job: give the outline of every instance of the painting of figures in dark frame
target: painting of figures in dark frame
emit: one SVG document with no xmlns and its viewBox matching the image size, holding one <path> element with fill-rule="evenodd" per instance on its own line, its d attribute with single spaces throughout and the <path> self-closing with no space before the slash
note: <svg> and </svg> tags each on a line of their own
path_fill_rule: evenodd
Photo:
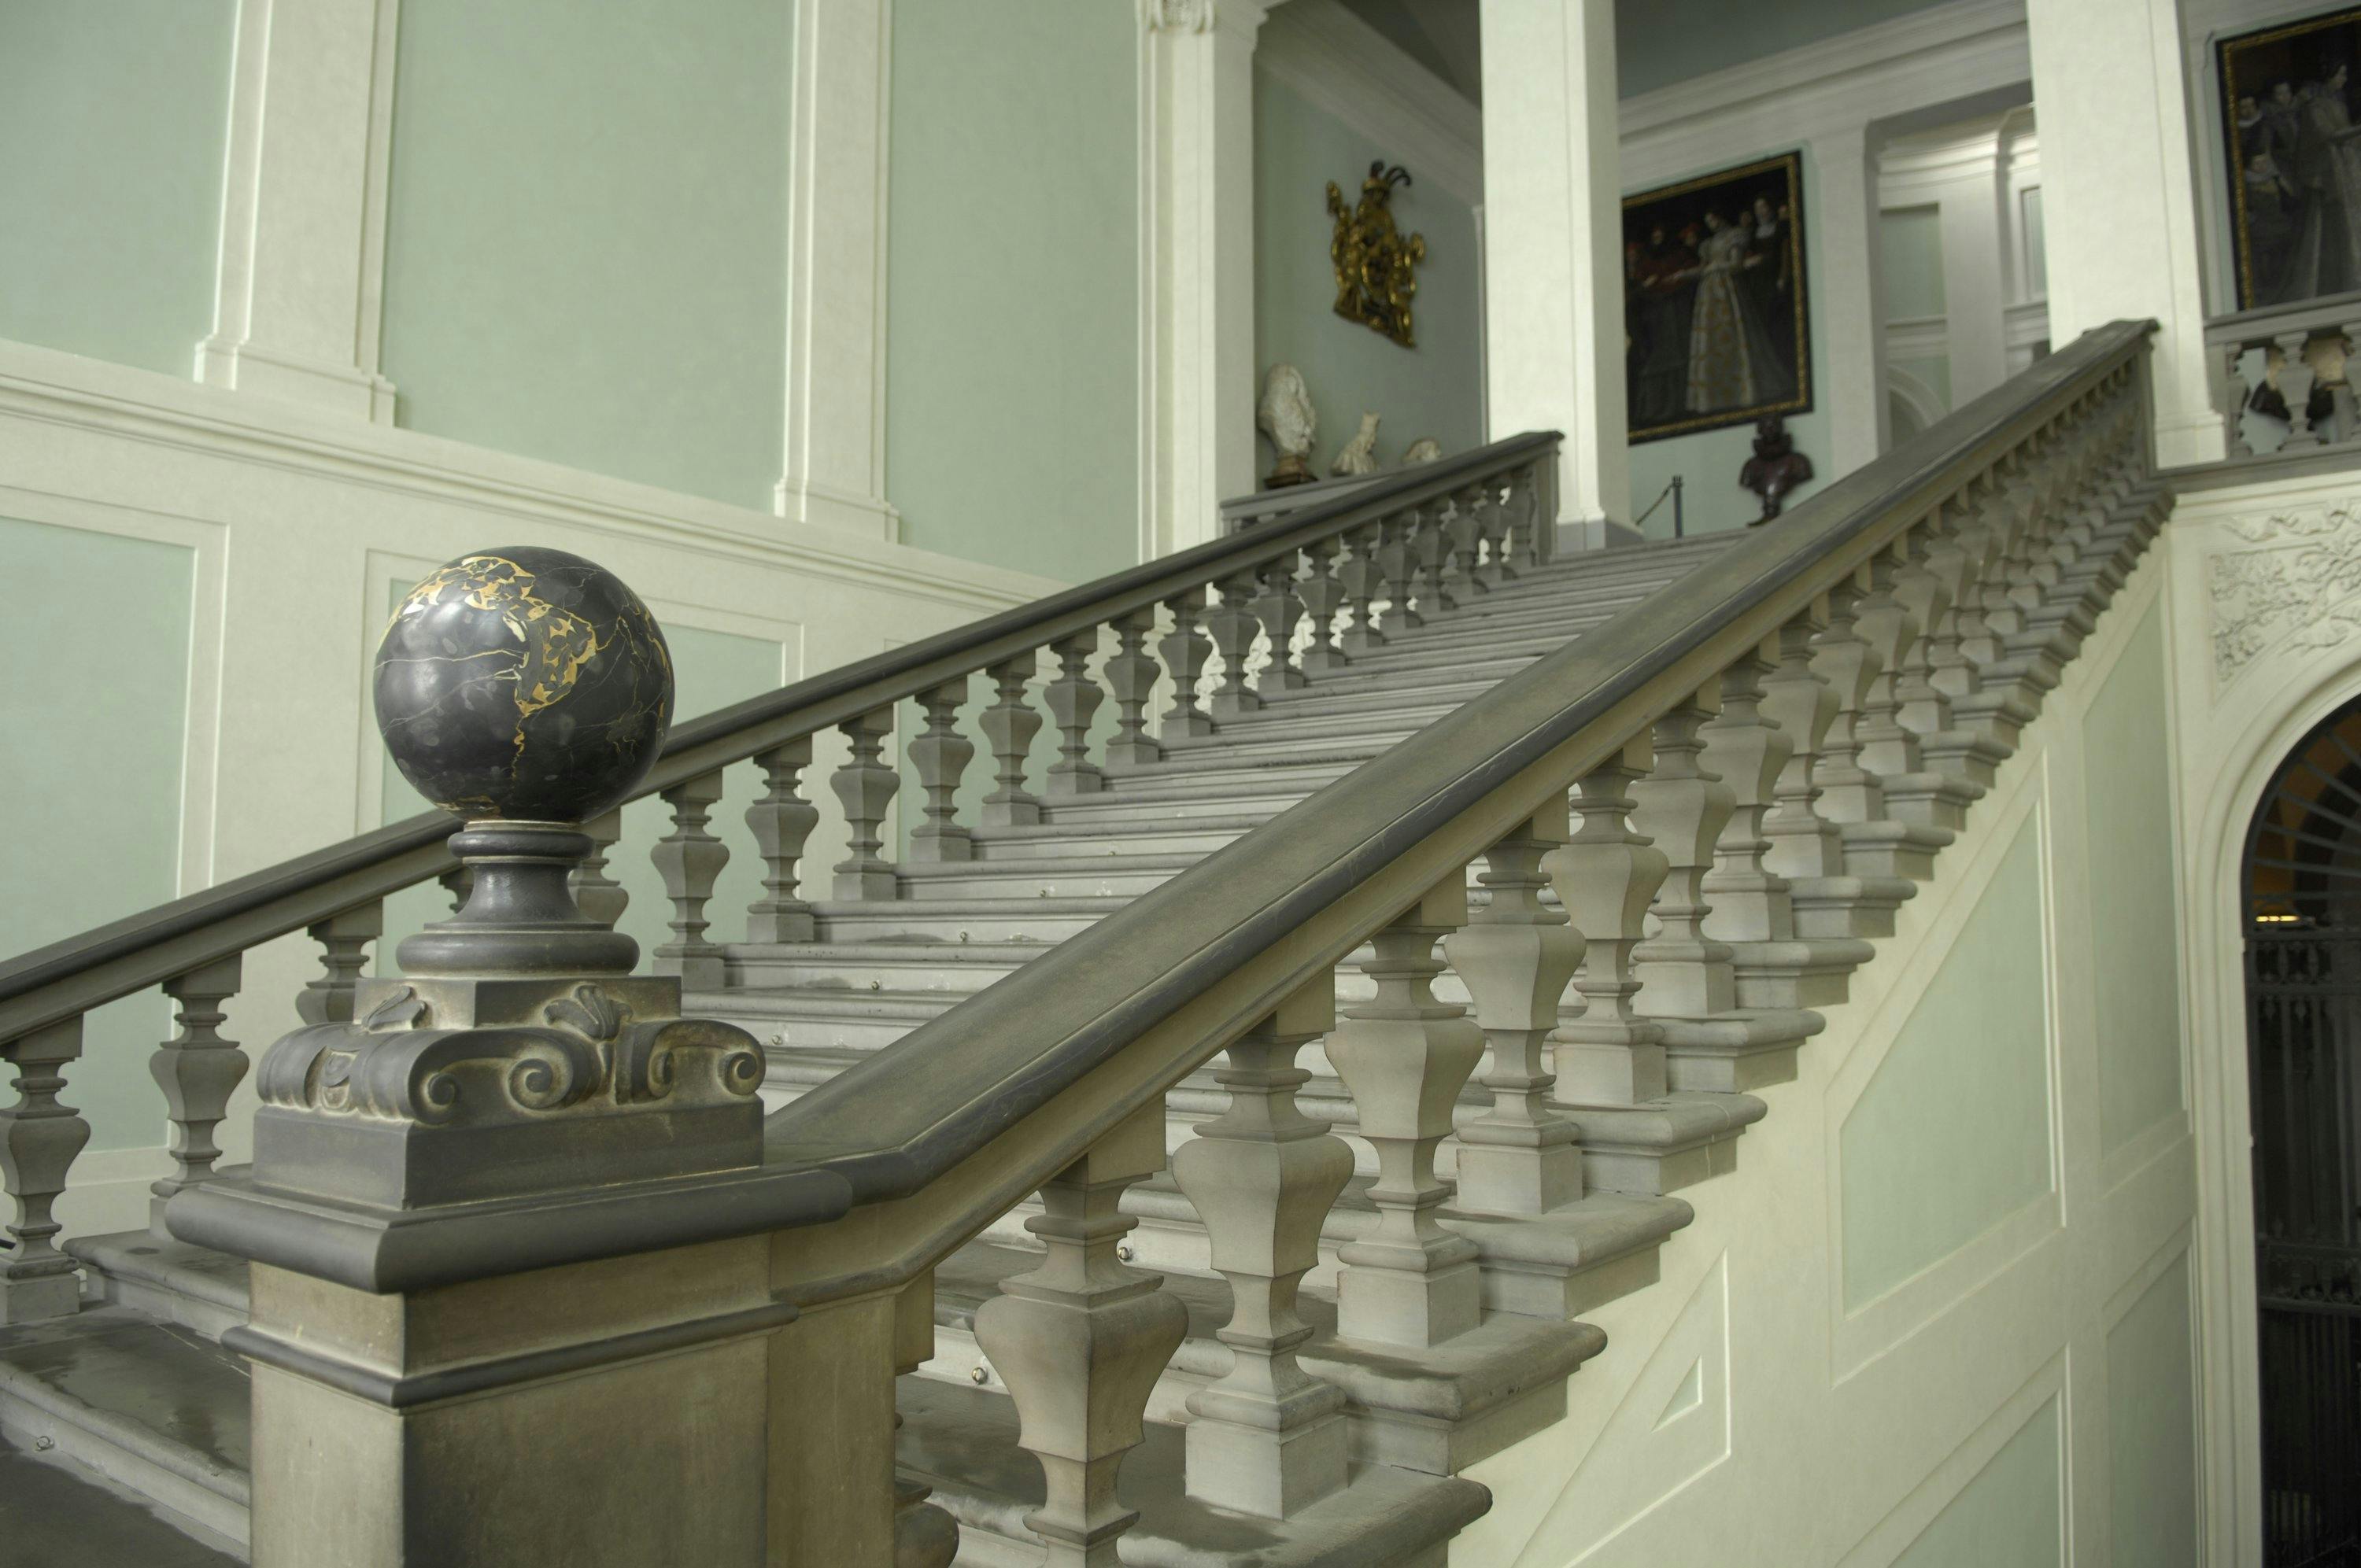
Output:
<svg viewBox="0 0 2361 1568">
<path fill-rule="evenodd" d="M 2361 9 L 2346 9 L 2223 39 L 2217 43 L 2232 236 L 2239 309 L 2289 304 L 2361 290 L 2361 131 L 2355 126 L 2355 104 L 2361 84 Z"/>
<path fill-rule="evenodd" d="M 1799 153 L 1790 152 L 1624 198 L 1623 223 L 1627 310 L 1627 387 L 1630 440 L 1638 443 L 1808 411 L 1813 407 Z"/>
</svg>

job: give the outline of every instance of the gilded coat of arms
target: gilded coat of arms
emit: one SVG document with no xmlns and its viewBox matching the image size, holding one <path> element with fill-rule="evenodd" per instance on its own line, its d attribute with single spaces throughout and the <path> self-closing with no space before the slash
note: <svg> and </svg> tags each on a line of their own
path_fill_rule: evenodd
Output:
<svg viewBox="0 0 2361 1568">
<path fill-rule="evenodd" d="M 1335 223 L 1330 248 L 1338 289 L 1334 308 L 1336 314 L 1369 326 L 1406 347 L 1415 346 L 1411 302 L 1416 291 L 1415 266 L 1426 258 L 1426 246 L 1422 234 L 1400 235 L 1389 202 L 1393 187 L 1411 185 L 1411 175 L 1398 165 L 1389 169 L 1381 159 L 1371 163 L 1357 203 L 1348 206 L 1338 185 L 1332 181 L 1326 187 L 1327 207 Z"/>
</svg>

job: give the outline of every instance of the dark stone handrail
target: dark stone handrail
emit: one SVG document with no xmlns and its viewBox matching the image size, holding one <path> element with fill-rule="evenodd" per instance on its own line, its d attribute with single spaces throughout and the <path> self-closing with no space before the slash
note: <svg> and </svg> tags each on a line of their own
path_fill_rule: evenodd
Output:
<svg viewBox="0 0 2361 1568">
<path fill-rule="evenodd" d="M 1466 486 L 1474 479 L 1511 471 L 1556 446 L 1556 432 L 1524 433 L 1384 478 L 1370 487 L 1286 517 L 1284 521 L 1162 557 L 831 671 L 674 727 L 659 761 L 631 798 L 641 798 L 795 739 L 820 731 L 1027 652 Z M 446 814 L 429 811 L 0 962 L 0 1040 L 12 1039 L 441 874 L 456 863 L 445 844 L 458 824 Z"/>
</svg>

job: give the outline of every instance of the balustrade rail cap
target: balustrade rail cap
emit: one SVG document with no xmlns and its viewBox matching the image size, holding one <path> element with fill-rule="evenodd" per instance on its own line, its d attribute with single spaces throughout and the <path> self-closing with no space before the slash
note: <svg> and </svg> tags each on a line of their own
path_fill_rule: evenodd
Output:
<svg viewBox="0 0 2361 1568">
<path fill-rule="evenodd" d="M 1506 472 L 1556 446 L 1558 432 L 1516 435 L 1436 463 L 1388 475 L 1362 488 L 1290 514 L 1281 521 L 1140 565 L 676 725 L 635 799 L 911 696 L 941 683 L 1247 568 L 1322 538 L 1443 496 L 1484 476 Z M 444 844 L 458 824 L 440 811 L 423 813 L 0 962 L 0 1041 L 9 1040 L 429 878 L 456 864 Z"/>
<path fill-rule="evenodd" d="M 2361 320 L 2361 290 L 2290 303 L 2262 306 L 2207 318 L 2203 340 L 2210 345 L 2224 345 L 2274 334 L 2279 331 L 2323 326 L 2338 326 Z"/>
</svg>

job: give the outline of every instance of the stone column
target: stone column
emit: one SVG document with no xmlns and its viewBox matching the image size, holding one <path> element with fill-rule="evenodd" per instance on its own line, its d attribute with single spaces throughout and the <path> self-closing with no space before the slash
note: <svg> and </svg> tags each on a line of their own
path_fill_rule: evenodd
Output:
<svg viewBox="0 0 2361 1568">
<path fill-rule="evenodd" d="M 173 1236 L 251 1260 L 250 1319 L 222 1338 L 252 1364 L 252 1563 L 266 1568 L 335 1563 L 369 1568 L 497 1563 L 514 1568 L 616 1568 L 660 1562 L 749 1568 L 768 1561 L 773 1340 L 797 1314 L 773 1288 L 771 1230 L 840 1217 L 851 1193 L 832 1174 L 763 1170 L 762 1049 L 742 1029 L 679 1014 L 680 979 L 635 972 L 638 944 L 578 910 L 568 880 L 594 846 L 577 825 L 613 808 L 644 775 L 661 744 L 671 679 L 643 606 L 609 575 L 581 567 L 574 612 L 607 657 L 596 682 L 555 676 L 550 723 L 484 715 L 423 736 L 420 713 L 459 711 L 451 693 L 493 668 L 519 671 L 547 652 L 515 642 L 533 580 L 453 562 L 413 592 L 390 627 L 378 664 L 377 711 L 400 766 L 428 798 L 463 803 L 469 817 L 450 845 L 471 872 L 465 907 L 401 943 L 397 975 L 357 981 L 348 1016 L 298 1027 L 260 1058 L 251 1170 L 176 1187 L 164 1209 Z M 845 1450 L 879 1455 L 873 1510 L 891 1543 L 891 1301 L 874 1365 L 879 1409 L 830 1404 Z M 225 976 L 182 986 L 192 1047 Z"/>
<path fill-rule="evenodd" d="M 1482 0 L 1480 10 L 1485 119 L 1485 263 L 1488 433 L 1493 438 L 1542 428 L 1566 433 L 1559 455 L 1556 519 L 1579 543 L 1604 544 L 1609 522 L 1628 523 L 1631 516 L 1625 383 L 1619 111 L 1612 0 L 1572 0 L 1543 5 L 1519 0 Z"/>
<path fill-rule="evenodd" d="M 1220 501 L 1256 488 L 1254 268 L 1253 54 L 1267 7 L 1257 0 L 1145 0 L 1143 53 L 1147 121 L 1154 151 L 1149 201 L 1155 354 L 1149 517 L 1144 523 L 1143 556 L 1164 554 L 1215 537 Z"/>
<path fill-rule="evenodd" d="M 2052 341 L 2060 345 L 2113 319 L 2153 317 L 2159 323 L 2153 367 L 2156 458 L 2164 467 L 2223 458 L 2224 423 L 2211 403 L 2203 329 L 2205 313 L 2182 39 L 2175 0 L 2029 0 L 2026 15 L 2041 146 L 2046 262 Z"/>
<path fill-rule="evenodd" d="M 1878 254 L 1877 159 L 1865 126 L 1849 126 L 1812 137 L 1812 148 L 1817 166 L 1820 234 L 1813 237 L 1810 265 L 1817 269 L 1820 299 L 1849 303 L 1822 313 L 1819 321 L 1828 357 L 1818 379 L 1829 415 L 1831 472 L 1821 477 L 1825 485 L 1868 464 L 1889 444 L 1890 422 L 1883 337 L 1884 309 Z"/>
</svg>

